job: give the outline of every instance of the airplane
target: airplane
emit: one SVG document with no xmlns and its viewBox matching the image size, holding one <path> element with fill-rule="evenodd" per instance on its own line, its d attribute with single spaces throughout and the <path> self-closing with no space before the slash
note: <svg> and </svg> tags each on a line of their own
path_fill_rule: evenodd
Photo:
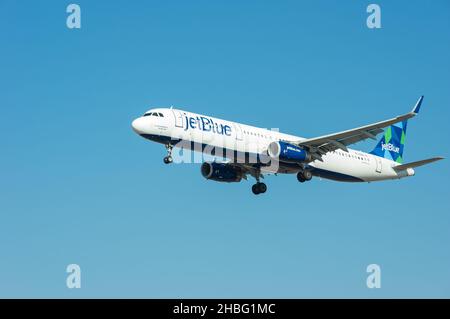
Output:
<svg viewBox="0 0 450 319">
<path fill-rule="evenodd" d="M 200 171 L 205 179 L 221 182 L 239 182 L 251 175 L 257 181 L 252 187 L 252 192 L 256 195 L 266 192 L 268 186 L 260 180 L 267 174 L 296 174 L 298 181 L 302 183 L 311 180 L 313 176 L 343 182 L 369 182 L 398 179 L 415 175 L 414 168 L 443 159 L 443 157 L 436 157 L 403 164 L 403 154 L 408 120 L 414 117 L 419 113 L 423 100 L 422 95 L 410 112 L 390 119 L 344 131 L 311 138 L 305 138 L 194 113 L 173 108 L 153 108 L 134 120 L 131 125 L 134 131 L 145 139 L 162 144 L 166 147 L 167 154 L 164 158 L 164 163 L 169 164 L 173 162 L 172 151 L 174 147 L 197 151 L 224 159 L 224 161 L 206 161 L 202 163 Z M 348 148 L 349 145 L 369 139 L 377 140 L 376 135 L 383 133 L 372 151 L 368 153 Z"/>
</svg>

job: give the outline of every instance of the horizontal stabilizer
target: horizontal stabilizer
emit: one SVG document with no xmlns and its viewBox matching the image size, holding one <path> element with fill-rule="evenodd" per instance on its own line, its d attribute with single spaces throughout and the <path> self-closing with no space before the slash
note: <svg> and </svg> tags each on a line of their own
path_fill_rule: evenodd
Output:
<svg viewBox="0 0 450 319">
<path fill-rule="evenodd" d="M 442 157 L 435 157 L 433 158 L 427 159 L 409 163 L 400 165 L 393 167 L 394 170 L 398 171 L 405 170 L 409 168 L 412 168 L 420 166 L 434 162 L 440 160 L 445 159 Z"/>
</svg>

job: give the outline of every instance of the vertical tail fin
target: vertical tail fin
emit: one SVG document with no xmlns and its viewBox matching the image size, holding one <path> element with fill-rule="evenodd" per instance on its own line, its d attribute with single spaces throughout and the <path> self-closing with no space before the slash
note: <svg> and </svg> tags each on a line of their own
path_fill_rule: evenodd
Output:
<svg viewBox="0 0 450 319">
<path fill-rule="evenodd" d="M 394 124 L 387 128 L 374 149 L 369 153 L 375 155 L 389 159 L 401 164 L 403 161 L 403 154 L 405 142 L 407 125 L 407 120 Z M 416 115 L 419 113 L 420 109 L 424 96 L 421 96 L 416 103 L 411 113 L 412 114 Z"/>
<path fill-rule="evenodd" d="M 401 164 L 403 161 L 403 154 L 405 142 L 406 135 L 407 121 L 402 121 L 404 122 L 397 123 L 387 128 L 374 149 L 369 153 L 375 155 L 389 159 Z"/>
</svg>

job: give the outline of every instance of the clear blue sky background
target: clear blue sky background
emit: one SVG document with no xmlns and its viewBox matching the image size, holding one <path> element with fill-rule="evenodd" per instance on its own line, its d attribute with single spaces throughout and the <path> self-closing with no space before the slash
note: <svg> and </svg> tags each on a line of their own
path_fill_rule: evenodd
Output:
<svg viewBox="0 0 450 319">
<path fill-rule="evenodd" d="M 409 122 L 405 162 L 440 155 L 449 157 L 450 75 L 450 5 L 448 1 L 376 1 L 382 8 L 382 30 L 370 30 L 365 26 L 367 1 L 78 1 L 82 9 L 82 30 L 69 30 L 66 26 L 66 1 L 0 1 L 0 149 L 0 297 L 450 297 L 450 173 L 448 160 L 418 169 L 415 177 L 398 181 L 367 184 L 348 184 L 316 179 L 306 184 L 299 184 L 294 176 L 267 177 L 268 193 L 255 197 L 250 190 L 253 181 L 227 185 L 204 180 L 197 164 L 163 165 L 164 148 L 138 137 L 131 131 L 130 122 L 152 106 L 174 106 L 263 127 L 278 127 L 284 132 L 309 137 L 350 128 L 407 112 L 421 94 L 426 95 L 420 116 Z M 65 285 L 67 264 L 76 263 L 82 267 L 82 289 L 69 291 Z M 382 268 L 382 289 L 371 290 L 366 287 L 366 265 L 377 262 Z M 357 147 L 369 151 L 374 144 L 368 142 Z"/>
</svg>

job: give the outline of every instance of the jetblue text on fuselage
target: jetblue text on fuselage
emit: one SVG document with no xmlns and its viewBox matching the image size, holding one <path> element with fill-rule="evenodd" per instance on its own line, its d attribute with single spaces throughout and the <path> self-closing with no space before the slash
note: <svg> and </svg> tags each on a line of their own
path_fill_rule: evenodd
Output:
<svg viewBox="0 0 450 319">
<path fill-rule="evenodd" d="M 231 136 L 231 127 L 228 125 L 220 124 L 215 122 L 210 118 L 205 117 L 201 116 L 194 117 L 190 117 L 186 115 L 185 118 L 185 126 L 184 130 L 187 131 L 189 128 L 194 129 L 198 129 L 202 131 L 208 132 L 212 132 L 217 134 Z"/>
</svg>

